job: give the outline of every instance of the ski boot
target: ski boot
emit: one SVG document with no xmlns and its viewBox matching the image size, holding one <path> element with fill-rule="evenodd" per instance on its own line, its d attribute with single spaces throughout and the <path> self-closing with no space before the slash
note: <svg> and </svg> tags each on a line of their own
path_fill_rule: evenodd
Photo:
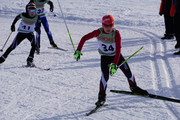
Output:
<svg viewBox="0 0 180 120">
<path fill-rule="evenodd" d="M 148 95 L 149 93 L 148 94 L 147 90 L 142 89 L 136 85 L 136 82 L 132 82 L 131 80 L 128 80 L 130 87 L 130 89 L 133 93 L 141 95 Z"/>
<path fill-rule="evenodd" d="M 161 38 L 162 40 L 167 39 L 174 39 L 174 35 L 172 34 L 168 34 L 170 35 L 165 34 L 164 37 Z"/>
<path fill-rule="evenodd" d="M 55 41 L 51 40 L 50 43 L 53 48 L 58 48 L 58 46 L 53 42 Z"/>
<path fill-rule="evenodd" d="M 27 62 L 27 66 L 30 67 L 35 67 L 35 64 L 33 62 L 33 58 L 32 57 L 28 57 Z"/>
<path fill-rule="evenodd" d="M 148 94 L 147 90 L 142 89 L 136 85 L 137 86 L 131 86 L 130 89 L 133 93 L 141 95 L 148 95 L 149 93 Z"/>
<path fill-rule="evenodd" d="M 180 51 L 176 52 L 175 51 L 174 55 L 180 55 Z"/>
<path fill-rule="evenodd" d="M 95 104 L 96 106 L 100 106 L 104 105 L 104 104 L 106 100 L 106 94 L 99 94 L 98 96 L 98 100 Z"/>
<path fill-rule="evenodd" d="M 180 43 L 176 43 L 175 48 L 176 49 L 180 48 Z"/>
</svg>

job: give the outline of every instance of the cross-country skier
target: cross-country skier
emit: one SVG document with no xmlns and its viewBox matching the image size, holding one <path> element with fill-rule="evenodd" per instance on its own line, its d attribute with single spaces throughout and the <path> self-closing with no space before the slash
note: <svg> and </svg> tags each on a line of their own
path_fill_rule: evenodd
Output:
<svg viewBox="0 0 180 120">
<path fill-rule="evenodd" d="M 54 41 L 53 38 L 51 31 L 49 29 L 49 25 L 46 17 L 45 12 L 44 6 L 46 3 L 50 5 L 50 11 L 53 12 L 54 8 L 53 2 L 49 0 L 30 0 L 30 2 L 32 2 L 36 5 L 37 9 L 37 13 L 40 17 L 42 25 L 43 25 L 49 39 L 50 43 L 53 48 L 57 48 L 57 46 Z M 40 37 L 41 31 L 40 28 L 37 32 L 38 34 L 38 45 L 40 48 Z"/>
<path fill-rule="evenodd" d="M 3 63 L 10 53 L 13 50 L 26 38 L 30 41 L 31 45 L 31 48 L 30 53 L 27 59 L 27 65 L 30 66 L 34 66 L 33 60 L 34 56 L 34 53 L 37 45 L 35 39 L 33 32 L 36 30 L 36 31 L 40 29 L 40 18 L 36 13 L 36 5 L 34 3 L 30 3 L 26 5 L 26 12 L 23 12 L 17 16 L 16 17 L 13 22 L 11 26 L 11 31 L 14 32 L 15 30 L 15 26 L 16 22 L 20 19 L 22 19 L 22 20 L 19 26 L 17 35 L 16 36 L 13 42 L 10 46 L 0 58 L 0 63 Z M 38 23 L 38 24 L 35 28 L 35 24 Z"/>
<path fill-rule="evenodd" d="M 107 84 L 109 77 L 109 70 L 110 68 L 110 73 L 111 75 L 115 74 L 119 65 L 125 60 L 121 53 L 121 39 L 120 32 L 114 28 L 114 19 L 111 15 L 107 15 L 102 18 L 102 27 L 89 33 L 82 37 L 80 42 L 78 46 L 76 52 L 75 50 L 74 56 L 77 61 L 80 60 L 81 55 L 82 55 L 81 51 L 84 44 L 86 40 L 88 40 L 94 37 L 96 37 L 98 42 L 99 47 L 98 50 L 101 56 L 101 70 L 102 74 L 100 82 L 100 87 L 98 97 L 98 101 L 95 103 L 97 106 L 102 105 L 105 103 L 106 97 L 106 92 Z M 120 67 L 120 68 L 123 72 L 127 78 L 130 86 L 130 90 L 135 93 L 139 94 L 143 94 L 144 95 L 149 93 L 145 90 L 144 90 L 137 86 L 135 79 L 135 78 L 131 72 L 131 71 L 127 63 L 127 62 Z"/>
</svg>

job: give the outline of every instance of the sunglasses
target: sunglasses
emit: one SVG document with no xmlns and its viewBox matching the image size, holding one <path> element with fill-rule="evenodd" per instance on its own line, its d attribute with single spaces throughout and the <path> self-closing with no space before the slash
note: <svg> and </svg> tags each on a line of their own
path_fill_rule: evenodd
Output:
<svg viewBox="0 0 180 120">
<path fill-rule="evenodd" d="M 33 10 L 29 9 L 28 12 L 33 13 L 31 12 L 36 12 L 36 9 Z"/>
<path fill-rule="evenodd" d="M 114 24 L 103 24 L 103 27 L 114 27 Z"/>
</svg>

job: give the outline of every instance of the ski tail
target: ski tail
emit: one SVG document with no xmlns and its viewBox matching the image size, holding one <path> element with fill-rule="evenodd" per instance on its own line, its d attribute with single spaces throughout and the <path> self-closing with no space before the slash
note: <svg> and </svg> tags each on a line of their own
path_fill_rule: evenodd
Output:
<svg viewBox="0 0 180 120">
<path fill-rule="evenodd" d="M 102 108 L 108 106 L 108 104 L 103 104 L 105 105 L 101 105 L 97 106 L 90 111 L 91 112 L 86 113 L 86 116 L 88 116 L 94 113 L 95 113 Z"/>
<path fill-rule="evenodd" d="M 168 97 L 161 96 L 159 95 L 151 94 L 149 93 L 148 95 L 144 95 L 136 94 L 132 92 L 127 91 L 115 90 L 110 90 L 110 92 L 118 93 L 123 94 L 136 96 L 149 98 L 161 100 L 172 102 L 180 103 L 180 99 L 176 99 Z"/>
<path fill-rule="evenodd" d="M 30 68 L 36 68 L 40 70 L 42 70 L 49 71 L 51 69 L 49 68 L 42 68 L 35 65 L 33 66 L 24 65 L 21 67 Z"/>
</svg>

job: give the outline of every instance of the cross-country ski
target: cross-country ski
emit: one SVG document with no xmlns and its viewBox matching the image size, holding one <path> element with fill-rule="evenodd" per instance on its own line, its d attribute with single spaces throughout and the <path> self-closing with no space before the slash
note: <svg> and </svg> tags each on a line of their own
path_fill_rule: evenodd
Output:
<svg viewBox="0 0 180 120">
<path fill-rule="evenodd" d="M 149 98 L 161 100 L 173 102 L 180 103 L 180 99 L 177 99 L 163 96 L 152 94 L 148 93 L 150 94 L 144 95 L 136 94 L 132 92 L 127 91 L 115 90 L 110 90 L 110 92 L 112 92 L 122 94 L 136 96 Z"/>
</svg>

